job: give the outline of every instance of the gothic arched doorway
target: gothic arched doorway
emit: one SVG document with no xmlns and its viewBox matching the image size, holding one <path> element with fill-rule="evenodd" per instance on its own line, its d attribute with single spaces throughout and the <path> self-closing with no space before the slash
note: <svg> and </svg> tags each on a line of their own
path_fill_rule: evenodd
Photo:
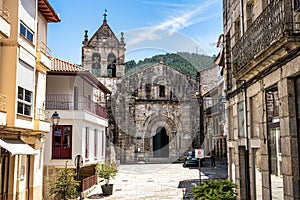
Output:
<svg viewBox="0 0 300 200">
<path fill-rule="evenodd" d="M 169 146 L 168 148 L 169 141 L 169 137 L 166 133 L 166 129 L 164 127 L 160 127 L 156 129 L 156 134 L 157 135 L 153 136 L 153 157 L 159 158 L 160 157 L 169 157 Z"/>
</svg>

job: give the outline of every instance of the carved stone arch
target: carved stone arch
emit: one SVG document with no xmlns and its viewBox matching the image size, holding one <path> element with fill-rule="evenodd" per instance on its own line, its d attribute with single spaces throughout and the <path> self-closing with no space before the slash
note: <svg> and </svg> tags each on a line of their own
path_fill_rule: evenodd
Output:
<svg viewBox="0 0 300 200">
<path fill-rule="evenodd" d="M 153 157 L 166 157 L 173 158 L 177 153 L 180 143 L 179 139 L 182 132 L 182 125 L 180 121 L 176 117 L 172 118 L 158 114 L 156 113 L 147 118 L 144 123 L 145 132 L 144 137 L 145 145 L 148 151 L 153 153 Z"/>
<path fill-rule="evenodd" d="M 153 83 L 161 85 L 165 85 L 167 87 L 171 86 L 169 85 L 171 84 L 169 79 L 165 76 L 157 76 L 159 77 L 155 77 L 155 80 L 154 78 Z"/>
<path fill-rule="evenodd" d="M 116 55 L 115 54 L 111 52 L 111 53 L 108 54 L 107 59 L 108 65 L 111 64 L 116 64 L 117 62 Z"/>
<path fill-rule="evenodd" d="M 99 53 L 95 52 L 92 55 L 92 72 L 96 77 L 100 77 L 101 73 L 101 55 Z"/>
<path fill-rule="evenodd" d="M 109 53 L 107 57 L 107 66 L 108 76 L 112 77 L 116 77 L 116 71 L 117 59 L 114 53 Z"/>
<path fill-rule="evenodd" d="M 153 137 L 156 132 L 156 128 L 161 127 L 165 127 L 166 131 L 170 138 L 170 139 L 174 138 L 175 134 L 183 132 L 182 131 L 182 123 L 176 118 L 174 118 L 174 120 L 170 118 L 165 116 L 161 116 L 158 114 L 154 114 L 146 119 L 143 125 L 143 126 L 145 129 L 145 135 L 144 137 L 148 138 Z"/>
</svg>

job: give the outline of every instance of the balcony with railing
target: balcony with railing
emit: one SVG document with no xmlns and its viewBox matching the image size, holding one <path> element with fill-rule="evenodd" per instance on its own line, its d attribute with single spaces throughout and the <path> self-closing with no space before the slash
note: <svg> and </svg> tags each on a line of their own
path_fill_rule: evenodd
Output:
<svg viewBox="0 0 300 200">
<path fill-rule="evenodd" d="M 234 70 L 234 74 L 238 76 L 244 75 L 256 66 L 258 62 L 264 69 L 266 68 L 287 54 L 299 48 L 300 21 L 297 21 L 297 19 L 293 10 L 286 0 L 278 0 L 276 1 L 272 1 L 263 11 L 246 31 L 242 37 L 238 40 L 232 49 L 232 62 Z"/>
<path fill-rule="evenodd" d="M 84 96 L 78 96 L 78 98 L 74 98 L 74 96 L 70 94 L 47 94 L 46 97 L 46 110 L 72 110 L 87 111 L 92 113 L 103 118 L 106 118 L 107 114 L 106 113 L 106 108 L 94 102 L 88 98 Z"/>
<path fill-rule="evenodd" d="M 36 51 L 37 61 L 36 59 L 37 65 L 37 70 L 43 72 L 50 71 L 51 67 L 51 58 L 50 60 L 51 51 L 44 42 L 39 41 L 38 44 Z"/>
<path fill-rule="evenodd" d="M 43 109 L 39 108 L 35 108 L 34 115 L 34 128 L 35 130 L 39 130 L 47 132 L 51 131 L 50 130 L 50 115 L 49 111 L 47 111 Z"/>
<path fill-rule="evenodd" d="M 10 27 L 11 29 L 10 25 L 9 14 L 9 10 L 6 8 L 4 4 L 0 2 L 0 40 L 3 39 L 9 38 L 10 36 Z"/>
</svg>

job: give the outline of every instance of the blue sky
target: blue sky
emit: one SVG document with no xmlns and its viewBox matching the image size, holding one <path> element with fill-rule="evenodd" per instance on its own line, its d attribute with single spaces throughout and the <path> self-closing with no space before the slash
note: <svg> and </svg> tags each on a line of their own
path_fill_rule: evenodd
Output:
<svg viewBox="0 0 300 200">
<path fill-rule="evenodd" d="M 101 25 L 103 21 L 104 10 L 107 9 L 107 20 L 109 25 L 119 39 L 120 33 L 124 32 L 126 47 L 126 61 L 134 59 L 137 61 L 146 57 L 160 53 L 185 52 L 197 52 L 201 54 L 212 55 L 218 53 L 218 49 L 215 44 L 223 30 L 222 25 L 222 0 L 164 0 L 160 1 L 148 0 L 48 0 L 61 18 L 61 22 L 57 23 L 50 23 L 48 27 L 48 46 L 51 50 L 53 56 L 60 58 L 73 63 L 81 64 L 81 50 L 84 30 L 88 30 L 90 38 L 94 34 Z"/>
</svg>

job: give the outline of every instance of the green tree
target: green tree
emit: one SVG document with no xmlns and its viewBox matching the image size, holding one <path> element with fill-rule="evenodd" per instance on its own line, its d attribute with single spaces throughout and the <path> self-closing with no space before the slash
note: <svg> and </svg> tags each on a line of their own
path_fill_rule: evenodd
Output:
<svg viewBox="0 0 300 200">
<path fill-rule="evenodd" d="M 230 180 L 221 180 L 211 181 L 211 180 L 207 182 L 202 182 L 202 184 L 197 186 L 193 187 L 192 191 L 195 200 L 236 200 L 236 193 L 235 189 L 237 188 L 237 185 Z"/>
<path fill-rule="evenodd" d="M 105 181 L 105 185 L 108 185 L 111 178 L 115 178 L 116 175 L 118 171 L 117 166 L 113 164 L 109 165 L 110 164 L 102 164 L 98 163 L 98 165 L 96 167 L 96 171 L 99 177 L 104 179 Z"/>
<path fill-rule="evenodd" d="M 153 56 L 150 58 L 145 58 L 144 60 L 140 60 L 137 64 L 134 60 L 129 61 L 125 63 L 125 70 L 126 76 L 130 75 L 131 74 L 142 70 L 157 63 L 162 59 L 164 63 L 185 74 L 187 74 L 193 77 L 195 77 L 198 71 L 205 69 L 205 68 L 214 66 L 214 62 L 213 62 L 215 57 L 193 53 L 183 52 L 178 52 L 176 53 L 169 53 L 158 55 Z"/>
<path fill-rule="evenodd" d="M 77 192 L 76 188 L 78 187 L 80 182 L 75 180 L 74 179 L 74 178 L 76 174 L 72 169 L 68 169 L 67 166 L 67 162 L 69 161 L 66 161 L 65 168 L 58 171 L 57 179 L 50 185 L 50 192 L 49 190 L 50 195 L 55 195 L 56 198 L 67 200 L 67 199 L 71 199 L 76 197 Z"/>
</svg>

